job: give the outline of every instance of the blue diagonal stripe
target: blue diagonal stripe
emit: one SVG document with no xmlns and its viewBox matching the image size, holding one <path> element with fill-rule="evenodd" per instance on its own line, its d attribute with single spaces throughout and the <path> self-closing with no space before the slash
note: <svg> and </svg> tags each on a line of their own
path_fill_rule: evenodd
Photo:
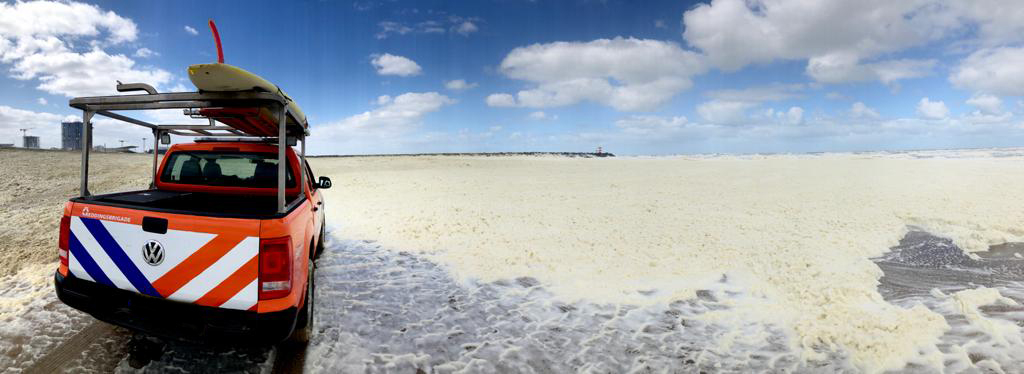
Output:
<svg viewBox="0 0 1024 374">
<path fill-rule="evenodd" d="M 89 254 L 73 232 L 71 232 L 69 238 L 69 250 L 76 260 L 93 280 L 99 283 L 113 287 L 116 287 L 110 279 L 105 274 L 95 261 Z"/>
<path fill-rule="evenodd" d="M 140 292 L 144 294 L 156 297 L 161 297 L 161 296 L 135 265 L 99 220 L 79 217 L 83 223 L 94 238 L 133 286 Z"/>
</svg>

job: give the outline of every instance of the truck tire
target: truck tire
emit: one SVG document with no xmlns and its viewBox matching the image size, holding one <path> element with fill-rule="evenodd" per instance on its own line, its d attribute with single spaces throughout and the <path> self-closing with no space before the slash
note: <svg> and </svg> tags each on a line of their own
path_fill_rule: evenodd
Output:
<svg viewBox="0 0 1024 374">
<path fill-rule="evenodd" d="M 309 259 L 308 263 L 307 282 L 307 292 L 304 303 L 298 314 L 294 331 L 288 340 L 292 343 L 299 344 L 307 344 L 311 336 L 314 324 L 315 287 L 314 276 L 315 265 L 313 259 Z"/>
<path fill-rule="evenodd" d="M 318 259 L 323 252 L 325 247 L 326 235 L 326 223 L 324 222 L 321 228 L 321 232 L 319 238 L 315 247 L 315 252 L 313 258 Z"/>
</svg>

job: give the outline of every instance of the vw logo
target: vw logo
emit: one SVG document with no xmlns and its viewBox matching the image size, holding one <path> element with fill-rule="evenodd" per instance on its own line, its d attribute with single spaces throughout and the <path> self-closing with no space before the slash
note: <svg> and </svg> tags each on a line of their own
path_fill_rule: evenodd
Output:
<svg viewBox="0 0 1024 374">
<path fill-rule="evenodd" d="M 144 261 L 148 264 L 152 266 L 156 266 L 160 265 L 163 261 L 165 256 L 164 251 L 162 245 L 158 242 L 154 240 L 149 240 L 143 245 L 142 250 L 142 254 Z"/>
</svg>

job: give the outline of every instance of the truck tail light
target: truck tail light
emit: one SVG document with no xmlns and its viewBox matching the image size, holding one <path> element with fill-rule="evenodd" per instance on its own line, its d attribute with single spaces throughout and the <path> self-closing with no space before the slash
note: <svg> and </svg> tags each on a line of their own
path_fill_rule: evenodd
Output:
<svg viewBox="0 0 1024 374">
<path fill-rule="evenodd" d="M 261 239 L 259 255 L 259 300 L 280 298 L 288 295 L 291 290 L 292 267 L 291 254 L 291 237 L 282 237 L 278 238 Z"/>
<path fill-rule="evenodd" d="M 65 268 L 68 266 L 69 259 L 68 254 L 69 246 L 70 226 L 71 216 L 62 216 L 60 223 L 58 253 L 60 260 L 60 265 Z"/>
</svg>

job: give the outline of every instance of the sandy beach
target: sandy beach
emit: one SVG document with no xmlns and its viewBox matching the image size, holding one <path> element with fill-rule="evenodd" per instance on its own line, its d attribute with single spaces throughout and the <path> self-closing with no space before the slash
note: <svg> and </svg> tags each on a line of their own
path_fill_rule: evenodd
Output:
<svg viewBox="0 0 1024 374">
<path fill-rule="evenodd" d="M 317 309 L 327 326 L 313 342 L 308 371 L 363 370 L 382 373 L 386 367 L 433 368 L 442 373 L 490 362 L 495 370 L 524 371 L 514 363 L 577 371 L 683 367 L 811 371 L 815 368 L 867 371 L 1001 368 L 1008 373 L 1024 364 L 1024 308 L 1024 246 L 1024 192 L 1024 150 L 994 150 L 848 154 L 648 157 L 593 159 L 550 157 L 436 157 L 312 158 L 314 173 L 331 177 L 334 186 L 326 195 L 332 243 L 319 266 L 318 301 L 331 307 Z M 27 308 L 30 298 L 47 297 L 60 206 L 78 187 L 76 153 L 1 151 L 3 174 L 25 176 L 1 180 L 4 222 L 0 224 L 0 264 L 8 274 L 23 267 L 22 275 L 2 280 L 24 286 L 1 295 L 0 314 L 9 327 L 49 303 Z M 93 186 L 115 190 L 143 187 L 148 179 L 148 157 L 102 154 L 94 159 Z M 564 343 L 546 351 L 509 333 L 530 330 Z M 9 365 L 30 361 L 35 353 L 0 347 Z M 7 328 L 4 341 L 16 339 L 25 329 Z M 29 165 L 40 157 L 47 160 L 45 169 Z M 897 284 L 896 276 L 909 274 L 907 284 Z M 987 271 L 985 277 L 957 277 Z M 905 269 L 927 269 L 921 276 Z M 935 248 L 950 249 L 937 258 Z"/>
<path fill-rule="evenodd" d="M 1024 242 L 1024 194 L 1012 186 L 1024 184 L 1024 164 L 1019 153 L 1014 157 L 992 157 L 991 153 L 920 152 L 912 154 L 584 159 L 550 158 L 391 158 L 313 159 L 317 172 L 333 177 L 336 187 L 328 192 L 333 220 L 344 237 L 377 241 L 384 247 L 427 254 L 460 277 L 489 281 L 531 276 L 566 301 L 583 299 L 600 303 L 651 304 L 694 298 L 700 290 L 721 290 L 736 294 L 727 310 L 702 316 L 727 324 L 752 321 L 781 326 L 792 334 L 791 344 L 813 359 L 820 347 L 842 347 L 859 368 L 869 371 L 902 368 L 909 360 L 942 361 L 935 345 L 949 328 L 942 316 L 922 306 L 900 307 L 883 300 L 876 288 L 882 273 L 870 259 L 885 254 L 912 227 L 949 239 L 963 250 L 974 253 L 1005 242 Z"/>
</svg>

